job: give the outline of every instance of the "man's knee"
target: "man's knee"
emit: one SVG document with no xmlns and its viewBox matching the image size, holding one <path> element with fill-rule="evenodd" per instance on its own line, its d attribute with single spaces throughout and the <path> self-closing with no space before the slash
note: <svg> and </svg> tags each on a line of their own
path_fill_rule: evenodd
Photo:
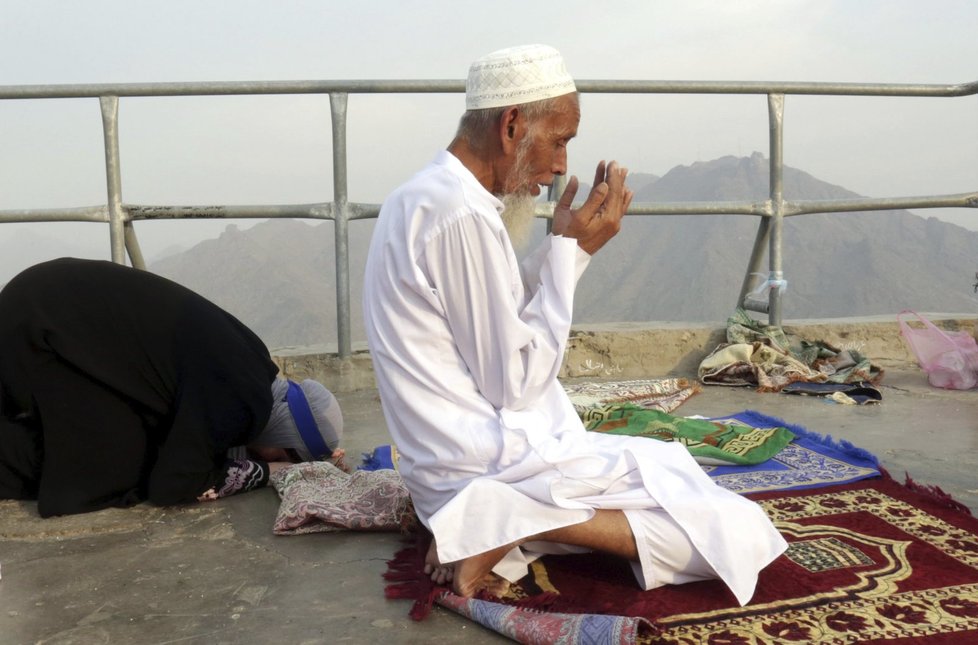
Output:
<svg viewBox="0 0 978 645">
<path fill-rule="evenodd" d="M 713 568 L 702 556 L 684 531 L 668 513 L 661 509 L 629 510 L 624 512 L 633 532 L 639 554 L 639 562 L 633 566 L 642 588 L 651 589 L 667 584 L 678 584 L 717 577 Z"/>
</svg>

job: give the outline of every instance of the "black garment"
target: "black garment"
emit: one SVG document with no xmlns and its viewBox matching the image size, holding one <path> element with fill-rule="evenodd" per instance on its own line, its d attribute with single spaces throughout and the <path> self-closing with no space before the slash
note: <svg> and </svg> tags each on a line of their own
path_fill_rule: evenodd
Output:
<svg viewBox="0 0 978 645">
<path fill-rule="evenodd" d="M 224 481 L 226 450 L 249 442 L 267 425 L 272 405 L 270 386 L 278 371 L 262 341 L 234 317 L 189 289 L 154 274 L 106 262 L 65 258 L 33 266 L 15 277 L 0 293 L 0 498 L 37 498 L 41 516 L 86 512 L 148 499 L 161 505 L 188 502 Z"/>
</svg>

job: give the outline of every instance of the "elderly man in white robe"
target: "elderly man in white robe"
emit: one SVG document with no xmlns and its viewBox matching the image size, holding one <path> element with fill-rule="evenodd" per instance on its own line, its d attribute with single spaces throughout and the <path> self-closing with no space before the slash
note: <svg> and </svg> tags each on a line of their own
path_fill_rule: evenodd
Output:
<svg viewBox="0 0 978 645">
<path fill-rule="evenodd" d="M 752 597 L 759 571 L 785 550 L 785 542 L 757 504 L 716 486 L 680 444 L 586 432 L 557 377 L 569 333 L 575 287 L 591 256 L 616 234 L 633 195 L 625 186 L 626 170 L 613 161 L 598 163 L 592 190 L 580 209 L 571 208 L 579 182 L 572 176 L 555 209 L 551 234 L 519 266 L 508 229 L 526 229 L 541 187 L 567 171 L 567 146 L 576 134 L 581 113 L 576 88 L 558 51 L 536 44 L 495 52 L 471 64 L 466 86 L 466 109 L 454 140 L 429 165 L 390 195 L 381 210 L 367 260 L 364 301 L 367 335 L 385 417 L 400 455 L 399 467 L 421 520 L 434 537 L 426 569 L 437 583 L 451 582 L 456 593 L 471 597 L 499 578 L 516 581 L 539 554 L 598 550 L 627 558 L 642 588 L 713 578 L 722 579 L 742 605 Z"/>
</svg>

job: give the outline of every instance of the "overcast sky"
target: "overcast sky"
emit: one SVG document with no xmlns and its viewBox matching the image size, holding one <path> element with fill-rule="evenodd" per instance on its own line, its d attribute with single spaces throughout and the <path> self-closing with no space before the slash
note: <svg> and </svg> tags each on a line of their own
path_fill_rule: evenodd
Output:
<svg viewBox="0 0 978 645">
<path fill-rule="evenodd" d="M 502 47 L 541 41 L 561 49 L 571 73 L 579 79 L 781 80 L 904 83 L 960 83 L 978 80 L 978 3 L 971 0 L 638 0 L 621 2 L 501 0 L 268 1 L 0 0 L 0 85 L 120 82 L 348 79 L 462 79 L 472 58 Z M 323 202 L 332 200 L 329 107 L 326 97 L 287 97 L 122 99 L 120 113 L 124 202 L 186 204 Z M 978 97 L 940 99 L 788 97 L 785 108 L 785 163 L 864 195 L 877 197 L 978 191 Z M 591 96 L 584 97 L 580 137 L 571 146 L 571 171 L 586 178 L 599 158 L 616 158 L 635 172 L 664 173 L 674 166 L 730 155 L 768 154 L 766 99 L 762 96 Z M 98 100 L 0 101 L 0 209 L 96 205 L 106 200 Z M 350 200 L 376 202 L 448 144 L 464 104 L 462 95 L 351 96 L 349 108 Z M 150 258 L 172 242 L 187 246 L 224 228 L 225 224 L 137 223 L 144 250 Z M 108 248 L 104 225 L 40 225 L 32 228 L 94 240 Z M 928 211 L 978 230 L 978 210 Z M 27 225 L 0 226 L 1 242 Z"/>
</svg>

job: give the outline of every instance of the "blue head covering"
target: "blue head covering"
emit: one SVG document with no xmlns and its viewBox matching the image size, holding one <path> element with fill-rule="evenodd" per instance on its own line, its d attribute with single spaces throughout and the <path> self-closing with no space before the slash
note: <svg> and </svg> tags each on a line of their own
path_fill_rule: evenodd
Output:
<svg viewBox="0 0 978 645">
<path fill-rule="evenodd" d="M 273 404 L 269 421 L 265 428 L 251 443 L 269 446 L 295 449 L 304 461 L 322 460 L 329 457 L 339 444 L 343 429 L 343 420 L 339 405 L 332 393 L 319 382 L 309 379 L 297 382 L 279 378 L 272 383 Z"/>
</svg>

